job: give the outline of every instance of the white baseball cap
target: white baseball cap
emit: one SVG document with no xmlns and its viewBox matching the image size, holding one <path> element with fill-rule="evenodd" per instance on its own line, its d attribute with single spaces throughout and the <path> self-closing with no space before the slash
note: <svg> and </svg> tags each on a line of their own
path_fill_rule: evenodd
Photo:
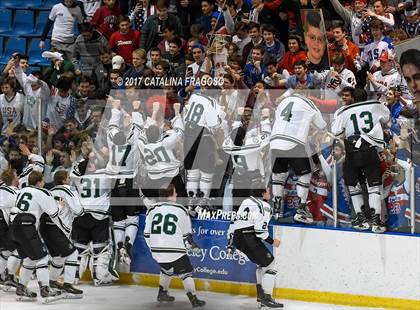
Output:
<svg viewBox="0 0 420 310">
<path fill-rule="evenodd" d="M 124 59 L 119 55 L 117 55 L 112 58 L 112 68 L 115 69 L 119 70 L 124 63 Z"/>
</svg>

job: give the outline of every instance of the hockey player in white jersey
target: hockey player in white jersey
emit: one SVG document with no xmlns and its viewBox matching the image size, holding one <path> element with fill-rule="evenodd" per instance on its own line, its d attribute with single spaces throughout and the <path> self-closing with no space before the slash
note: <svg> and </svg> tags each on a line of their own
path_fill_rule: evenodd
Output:
<svg viewBox="0 0 420 310">
<path fill-rule="evenodd" d="M 404 99 L 410 103 L 413 98 L 408 89 L 408 86 L 405 80 L 397 70 L 393 66 L 393 57 L 388 51 L 384 51 L 379 58 L 380 66 L 381 70 L 379 70 L 372 74 L 368 72 L 367 75 L 367 84 L 365 88 L 369 95 L 369 98 L 373 100 L 377 100 L 381 102 L 385 102 L 387 93 L 390 87 L 398 87 L 401 91 L 403 99 Z"/>
<path fill-rule="evenodd" d="M 270 139 L 270 143 L 272 167 L 272 187 L 275 205 L 275 217 L 283 217 L 283 195 L 286 180 L 288 176 L 289 168 L 293 168 L 294 172 L 298 177 L 297 186 L 297 194 L 300 200 L 300 203 L 294 217 L 295 221 L 306 223 L 313 223 L 313 218 L 307 206 L 307 198 L 309 191 L 310 180 L 312 175 L 311 170 L 308 135 L 312 125 L 319 130 L 325 130 L 326 124 L 319 110 L 312 101 L 301 95 L 295 93 L 283 99 L 276 108 L 275 117 Z"/>
<path fill-rule="evenodd" d="M 267 248 L 262 241 L 266 242 L 274 247 L 279 247 L 280 241 L 269 236 L 268 225 L 272 215 L 271 211 L 271 207 L 268 202 L 270 199 L 270 190 L 265 188 L 265 183 L 260 183 L 253 188 L 252 192 L 252 196 L 243 201 L 237 213 L 237 217 L 230 225 L 228 232 L 229 239 L 228 248 L 228 253 L 231 254 L 237 249 L 246 255 L 253 263 L 257 264 L 256 274 L 257 284 L 257 302 L 259 306 L 271 308 L 282 308 L 283 304 L 276 302 L 272 297 L 272 292 L 274 287 L 277 270 L 274 256 Z"/>
<path fill-rule="evenodd" d="M 55 173 L 54 178 L 55 187 L 50 190 L 59 207 L 59 217 L 62 222 L 62 226 L 66 228 L 67 234 L 64 234 L 51 220 L 47 214 L 42 214 L 41 221 L 40 232 L 45 242 L 51 257 L 50 276 L 50 287 L 64 291 L 67 298 L 81 298 L 83 295 L 83 291 L 74 287 L 75 278 L 78 260 L 78 252 L 72 243 L 70 238 L 73 221 L 75 217 L 82 216 L 83 212 L 78 193 L 70 187 L 71 180 L 68 171 L 61 170 Z M 57 281 L 62 272 L 64 267 L 64 284 Z"/>
<path fill-rule="evenodd" d="M 43 176 L 40 172 L 32 171 L 28 178 L 28 186 L 21 190 L 19 194 L 15 205 L 10 212 L 12 238 L 16 244 L 19 255 L 24 259 L 19 274 L 19 284 L 16 290 L 16 294 L 19 300 L 36 300 L 37 294 L 28 289 L 28 284 L 35 269 L 36 275 L 40 288 L 40 293 L 44 302 L 51 302 L 61 296 L 61 291 L 55 291 L 49 287 L 48 254 L 44 244 L 39 235 L 40 217 L 44 213 L 48 214 L 54 223 L 64 230 L 58 217 L 59 209 L 53 197 L 49 191 L 42 188 L 44 184 Z"/>
<path fill-rule="evenodd" d="M 346 68 L 345 67 L 345 58 L 342 53 L 338 53 L 334 55 L 331 61 L 333 66 L 330 70 L 326 70 L 319 73 L 315 71 L 313 74 L 313 79 L 316 84 L 320 84 L 320 88 L 333 91 L 338 94 L 346 87 L 356 87 L 356 79 L 352 71 Z"/>
<path fill-rule="evenodd" d="M 138 112 L 139 108 L 139 101 L 135 101 L 133 104 L 132 122 L 128 128 L 124 128 L 123 119 L 127 113 L 121 106 L 121 101 L 117 100 L 111 99 L 112 107 L 111 114 L 111 118 L 109 122 L 107 138 L 110 151 L 110 157 L 107 165 L 106 170 L 112 173 L 115 183 L 111 191 L 111 214 L 112 218 L 116 244 L 118 248 L 119 256 L 119 260 L 125 262 L 129 267 L 132 257 L 132 249 L 138 229 L 138 216 L 140 212 L 140 204 L 134 199 L 139 197 L 139 187 L 135 178 L 139 165 L 139 152 L 136 145 L 139 133 L 144 124 L 142 117 Z M 124 177 L 118 178 L 118 175 L 124 175 Z"/>
<path fill-rule="evenodd" d="M 90 150 L 84 154 L 80 160 L 76 162 L 72 169 L 71 176 L 80 195 L 80 201 L 84 210 L 84 215 L 74 219 L 73 225 L 72 236 L 75 246 L 79 252 L 78 263 L 79 267 L 75 277 L 80 280 L 86 267 L 87 257 L 92 253 L 91 266 L 92 277 L 95 285 L 100 285 L 109 284 L 118 278 L 118 274 L 111 268 L 109 268 L 113 252 L 111 247 L 109 230 L 110 226 L 109 215 L 110 201 L 111 179 L 107 178 L 106 171 L 99 170 L 94 173 L 86 173 L 87 168 L 89 161 L 89 156 Z M 92 241 L 92 249 L 89 248 Z"/>
<path fill-rule="evenodd" d="M 145 240 L 151 252 L 153 258 L 159 263 L 161 270 L 160 274 L 159 291 L 157 299 L 160 302 L 172 302 L 176 299 L 168 294 L 168 290 L 170 282 L 172 276 L 178 276 L 183 282 L 184 288 L 193 308 L 203 307 L 205 302 L 197 298 L 194 280 L 192 279 L 193 268 L 187 254 L 187 249 L 196 252 L 200 250 L 193 240 L 191 221 L 187 209 L 182 205 L 176 203 L 177 197 L 175 186 L 171 184 L 166 188 L 159 189 L 159 195 L 163 201 L 154 205 L 147 211 L 144 233 Z"/>
<path fill-rule="evenodd" d="M 345 135 L 345 142 L 346 158 L 344 164 L 344 179 L 345 183 L 348 187 L 354 209 L 357 215 L 352 224 L 353 228 L 363 230 L 371 229 L 376 233 L 383 233 L 386 229 L 386 225 L 380 220 L 382 187 L 382 175 L 380 167 L 380 162 L 378 150 L 383 150 L 385 144 L 383 140 L 383 131 L 381 123 L 386 124 L 390 119 L 390 112 L 386 106 L 377 101 L 366 101 L 366 92 L 355 94 L 355 103 L 348 106 L 343 107 L 336 112 L 332 126 L 332 133 L 337 136 Z M 369 200 L 369 208 L 362 209 L 363 202 L 362 185 L 367 180 L 367 185 Z"/>
<path fill-rule="evenodd" d="M 28 160 L 25 167 L 22 172 L 19 176 L 19 188 L 23 188 L 27 186 L 28 182 L 28 177 L 32 171 L 35 171 L 43 173 L 45 165 L 45 161 L 43 157 L 39 155 L 31 153 L 31 152 L 28 147 L 24 144 L 20 144 L 19 147 L 22 155 L 27 156 Z"/>
<path fill-rule="evenodd" d="M 213 174 L 216 162 L 216 146 L 212 136 L 214 131 L 221 128 L 221 119 L 222 112 L 215 99 L 202 93 L 193 93 L 185 106 L 184 123 L 185 123 L 184 160 L 184 164 L 187 174 L 187 182 L 186 186 L 189 197 L 202 196 L 197 194 L 199 189 L 204 198 L 209 198 L 213 180 Z"/>
<path fill-rule="evenodd" d="M 171 121 L 172 129 L 166 131 L 161 134 L 161 130 L 158 126 L 151 124 L 145 129 L 144 134 L 139 136 L 138 143 L 138 147 L 144 159 L 147 175 L 141 190 L 147 198 L 154 199 L 158 199 L 158 190 L 163 187 L 167 187 L 171 183 L 175 185 L 178 197 L 186 198 L 187 194 L 185 189 L 185 185 L 180 173 L 181 166 L 181 162 L 176 155 L 179 150 L 180 143 L 184 135 L 184 123 L 180 113 L 180 103 L 173 104 L 175 115 Z"/>
<path fill-rule="evenodd" d="M 236 211 L 243 200 L 250 196 L 250 190 L 254 187 L 254 183 L 258 184 L 264 181 L 265 173 L 265 169 L 263 157 L 265 147 L 269 144 L 270 140 L 271 126 L 269 118 L 269 109 L 262 109 L 262 115 L 261 130 L 247 128 L 247 126 L 241 122 L 237 121 L 232 124 L 233 129 L 229 137 L 226 138 L 223 144 L 223 150 L 227 153 L 231 155 L 233 166 L 233 172 L 232 179 L 233 187 L 232 194 L 234 201 L 234 211 Z"/>
<path fill-rule="evenodd" d="M 21 263 L 21 259 L 17 252 L 16 247 L 11 237 L 9 225 L 10 212 L 11 208 L 15 206 L 16 201 L 19 191 L 18 187 L 19 179 L 16 173 L 16 170 L 9 168 L 2 172 L 1 179 L 3 183 L 0 187 L 0 263 L 0 273 L 1 279 L 6 291 L 13 287 L 16 288 L 18 284 L 15 278 L 15 275 Z"/>
</svg>

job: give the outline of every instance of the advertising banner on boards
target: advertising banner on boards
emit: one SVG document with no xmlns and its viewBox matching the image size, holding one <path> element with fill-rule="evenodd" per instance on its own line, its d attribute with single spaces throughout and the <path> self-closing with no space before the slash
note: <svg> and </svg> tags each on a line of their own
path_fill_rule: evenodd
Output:
<svg viewBox="0 0 420 310">
<path fill-rule="evenodd" d="M 192 264 L 194 268 L 194 278 L 228 281 L 250 283 L 255 283 L 256 277 L 255 273 L 256 267 L 249 259 L 240 255 L 236 252 L 232 257 L 227 256 L 227 252 L 226 247 L 228 242 L 227 233 L 229 226 L 229 221 L 217 220 L 200 220 L 192 219 L 193 236 L 194 240 L 201 247 L 201 252 L 197 254 L 188 253 Z M 140 216 L 138 235 L 134 247 L 133 254 L 134 258 L 131 267 L 131 272 L 138 273 L 159 274 L 159 265 L 152 257 L 150 251 L 145 242 L 143 234 L 145 223 L 145 215 Z M 272 227 L 270 227 L 270 232 L 272 231 Z"/>
</svg>

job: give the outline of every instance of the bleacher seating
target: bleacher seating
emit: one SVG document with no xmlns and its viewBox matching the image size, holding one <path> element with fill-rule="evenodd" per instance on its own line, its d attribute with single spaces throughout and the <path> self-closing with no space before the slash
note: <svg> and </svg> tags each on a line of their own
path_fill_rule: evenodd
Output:
<svg viewBox="0 0 420 310">
<path fill-rule="evenodd" d="M 12 18 L 12 11 L 7 9 L 0 9 L 0 35 L 2 32 L 6 32 L 11 30 Z"/>
<path fill-rule="evenodd" d="M 15 37 L 9 37 L 7 40 L 6 45 L 3 56 L 0 60 L 0 64 L 7 64 L 11 57 L 13 53 L 18 53 L 25 54 L 26 52 L 26 40 L 25 38 Z"/>
<path fill-rule="evenodd" d="M 4 40 L 4 38 L 0 36 L 0 58 L 4 57 L 3 56 Z"/>
<path fill-rule="evenodd" d="M 13 22 L 11 30 L 9 31 L 2 32 L 1 35 L 6 36 L 18 36 L 33 32 L 34 12 L 29 10 L 16 10 L 15 13 L 14 22 Z"/>
<path fill-rule="evenodd" d="M 51 9 L 52 6 L 56 4 L 62 2 L 59 0 L 44 0 L 43 3 L 43 8 L 46 9 L 46 8 Z"/>
<path fill-rule="evenodd" d="M 24 0 L 0 0 L 0 7 L 4 8 L 15 9 L 23 9 L 28 7 Z"/>
<path fill-rule="evenodd" d="M 33 38 L 30 46 L 28 50 L 29 62 L 30 65 L 35 65 L 46 66 L 50 65 L 50 61 L 49 60 L 42 57 L 41 55 L 43 51 L 39 48 L 39 44 L 40 40 L 39 38 Z M 50 46 L 50 40 L 46 40 L 45 45 L 45 50 L 49 50 Z"/>
<path fill-rule="evenodd" d="M 41 57 L 42 52 L 39 48 L 39 42 L 44 27 L 47 22 L 52 6 L 62 1 L 58 0 L 0 0 L 0 65 L 5 65 L 9 61 L 12 54 L 16 52 L 29 55 L 30 65 L 35 67 L 51 65 L 49 61 Z M 47 37 L 46 44 L 46 51 L 50 48 L 51 29 Z M 79 34 L 78 27 L 75 27 L 75 37 Z"/>
<path fill-rule="evenodd" d="M 42 34 L 43 29 L 48 19 L 49 13 L 48 11 L 40 11 L 38 16 L 36 19 L 35 27 L 34 28 L 33 32 L 27 33 L 21 36 L 30 37 L 40 37 Z M 48 36 L 51 36 L 52 28 L 51 28 Z"/>
</svg>

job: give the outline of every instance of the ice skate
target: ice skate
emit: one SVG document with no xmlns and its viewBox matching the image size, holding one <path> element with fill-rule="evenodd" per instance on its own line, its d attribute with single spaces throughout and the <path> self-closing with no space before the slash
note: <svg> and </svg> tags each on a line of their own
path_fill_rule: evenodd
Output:
<svg viewBox="0 0 420 310">
<path fill-rule="evenodd" d="M 176 299 L 172 296 L 170 296 L 167 290 L 164 290 L 162 286 L 159 286 L 159 290 L 157 298 L 158 303 L 159 302 L 174 302 L 175 300 Z"/>
<path fill-rule="evenodd" d="M 283 304 L 277 302 L 273 299 L 271 295 L 263 293 L 263 295 L 261 301 L 261 307 L 262 309 L 271 308 L 283 308 Z"/>
<path fill-rule="evenodd" d="M 379 214 L 375 214 L 371 220 L 371 226 L 372 232 L 377 233 L 383 233 L 386 231 L 387 227 L 385 223 L 380 219 L 380 215 Z"/>
<path fill-rule="evenodd" d="M 5 280 L 6 274 L 1 274 L 0 277 L 0 286 L 4 286 L 5 282 L 6 278 Z"/>
<path fill-rule="evenodd" d="M 264 292 L 262 288 L 261 284 L 257 284 L 256 286 L 257 294 L 257 302 L 260 302 L 263 297 Z"/>
<path fill-rule="evenodd" d="M 58 290 L 63 290 L 63 284 L 57 281 L 52 281 L 50 280 L 49 284 L 50 288 L 52 288 Z"/>
<path fill-rule="evenodd" d="M 131 262 L 133 258 L 132 250 L 133 246 L 131 242 L 130 243 L 130 238 L 128 237 L 127 236 L 125 240 L 124 247 L 125 249 L 129 259 L 130 259 L 130 265 L 131 263 Z"/>
<path fill-rule="evenodd" d="M 301 203 L 297 209 L 296 208 L 296 213 L 294 216 L 294 220 L 297 222 L 299 222 L 307 224 L 312 224 L 313 222 L 313 218 L 311 213 L 306 203 Z"/>
<path fill-rule="evenodd" d="M 272 216 L 274 220 L 278 220 L 284 217 L 284 203 L 282 198 L 277 196 L 273 198 L 274 205 L 273 208 L 273 216 Z"/>
<path fill-rule="evenodd" d="M 128 254 L 126 249 L 124 246 L 118 249 L 119 261 L 119 262 L 129 266 L 131 265 L 131 259 Z"/>
<path fill-rule="evenodd" d="M 51 288 L 48 286 L 41 286 L 40 288 L 40 292 L 42 299 L 42 303 L 47 304 L 47 303 L 51 303 L 59 299 L 63 298 L 62 292 L 60 290 L 56 290 Z"/>
<path fill-rule="evenodd" d="M 193 308 L 193 309 L 202 308 L 206 304 L 205 301 L 198 299 L 198 297 L 189 292 L 187 295 L 190 301 Z"/>
<path fill-rule="evenodd" d="M 22 284 L 18 284 L 16 288 L 16 293 L 17 297 L 16 298 L 17 301 L 36 301 L 37 299 L 37 295 L 36 293 L 31 291 L 26 287 Z"/>
<path fill-rule="evenodd" d="M 62 287 L 63 287 L 63 292 L 65 300 L 66 299 L 79 299 L 83 298 L 83 291 L 73 286 L 72 284 L 68 283 L 64 283 Z"/>
<path fill-rule="evenodd" d="M 5 280 L 3 288 L 3 291 L 6 292 L 13 290 L 11 289 L 16 289 L 19 284 L 16 279 L 14 275 L 8 274 L 7 273 Z"/>
<path fill-rule="evenodd" d="M 366 207 L 364 206 L 361 207 L 361 212 L 358 212 L 355 219 L 352 222 L 352 228 L 356 230 L 366 230 L 370 229 L 369 213 Z"/>
</svg>

